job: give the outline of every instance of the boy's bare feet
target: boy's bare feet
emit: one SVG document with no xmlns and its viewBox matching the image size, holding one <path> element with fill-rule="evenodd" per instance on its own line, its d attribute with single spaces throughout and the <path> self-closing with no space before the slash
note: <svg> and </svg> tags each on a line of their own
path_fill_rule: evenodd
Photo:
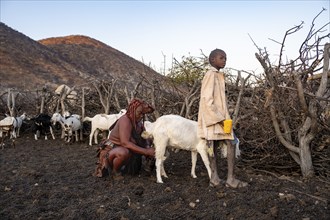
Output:
<svg viewBox="0 0 330 220">
<path fill-rule="evenodd" d="M 211 178 L 209 185 L 212 187 L 215 187 L 221 184 L 223 184 L 226 182 L 218 177 L 213 177 L 215 178 Z"/>
</svg>

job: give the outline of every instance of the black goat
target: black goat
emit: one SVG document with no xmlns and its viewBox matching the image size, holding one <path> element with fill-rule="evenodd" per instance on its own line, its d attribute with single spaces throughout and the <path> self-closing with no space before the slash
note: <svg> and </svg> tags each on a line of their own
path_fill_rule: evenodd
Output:
<svg viewBox="0 0 330 220">
<path fill-rule="evenodd" d="M 33 131 L 34 133 L 35 141 L 36 139 L 37 141 L 41 134 L 45 135 L 45 140 L 47 140 L 47 134 L 51 134 L 53 139 L 55 139 L 51 123 L 51 116 L 50 116 L 46 114 L 42 113 L 37 116 L 31 119 L 32 120 L 34 121 Z"/>
</svg>

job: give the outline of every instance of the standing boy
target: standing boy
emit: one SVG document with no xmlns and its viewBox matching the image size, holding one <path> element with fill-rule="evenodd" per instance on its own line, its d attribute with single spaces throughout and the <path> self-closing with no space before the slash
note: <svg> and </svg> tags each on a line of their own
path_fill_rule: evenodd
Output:
<svg viewBox="0 0 330 220">
<path fill-rule="evenodd" d="M 230 119 L 225 92 L 225 76 L 223 72 L 219 72 L 219 70 L 225 67 L 227 58 L 225 52 L 219 49 L 215 49 L 210 53 L 209 62 L 211 66 L 204 76 L 202 83 L 198 117 L 198 136 L 207 140 L 209 148 L 209 155 L 211 170 L 212 170 L 210 184 L 211 186 L 215 186 L 219 185 L 221 181 L 218 175 L 217 168 L 216 153 L 216 149 L 219 145 L 221 141 L 225 141 L 227 148 L 227 160 L 228 168 L 226 184 L 227 187 L 238 188 L 247 186 L 248 184 L 235 178 L 234 172 L 235 154 L 235 146 L 231 143 L 234 139 L 234 135 L 232 130 L 228 133 L 224 133 L 224 122 L 226 119 Z"/>
</svg>

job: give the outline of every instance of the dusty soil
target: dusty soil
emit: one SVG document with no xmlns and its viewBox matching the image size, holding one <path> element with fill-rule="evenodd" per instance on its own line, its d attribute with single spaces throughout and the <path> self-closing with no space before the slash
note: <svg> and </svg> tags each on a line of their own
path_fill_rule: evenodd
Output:
<svg viewBox="0 0 330 220">
<path fill-rule="evenodd" d="M 96 156 L 96 146 L 91 147 L 87 145 L 87 138 L 83 143 L 65 144 L 63 140 L 34 140 L 32 133 L 26 133 L 17 139 L 15 148 L 8 146 L 0 152 L 0 219 L 137 219 L 306 219 L 330 219 L 329 202 L 330 189 L 329 181 L 323 181 L 318 178 L 304 182 L 299 176 L 288 176 L 279 178 L 268 173 L 261 173 L 254 170 L 244 169 L 239 160 L 237 164 L 236 173 L 241 179 L 249 182 L 249 187 L 240 189 L 231 189 L 221 185 L 216 188 L 210 187 L 205 167 L 199 156 L 196 171 L 198 179 L 190 178 L 191 158 L 189 152 L 172 153 L 170 157 L 165 163 L 165 168 L 170 178 L 164 178 L 164 184 L 156 184 L 155 171 L 150 174 L 142 170 L 139 176 L 124 176 L 124 180 L 114 180 L 110 177 L 98 178 L 91 176 L 95 168 Z M 226 159 L 219 162 L 219 174 L 221 178 L 225 178 L 226 168 Z"/>
</svg>

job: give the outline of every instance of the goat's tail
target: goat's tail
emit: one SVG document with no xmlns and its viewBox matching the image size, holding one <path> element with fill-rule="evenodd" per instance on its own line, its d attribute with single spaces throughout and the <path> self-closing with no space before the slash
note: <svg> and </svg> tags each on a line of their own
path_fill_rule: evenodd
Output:
<svg viewBox="0 0 330 220">
<path fill-rule="evenodd" d="M 83 120 L 83 122 L 88 121 L 92 121 L 92 118 L 88 117 L 85 117 Z"/>
</svg>

